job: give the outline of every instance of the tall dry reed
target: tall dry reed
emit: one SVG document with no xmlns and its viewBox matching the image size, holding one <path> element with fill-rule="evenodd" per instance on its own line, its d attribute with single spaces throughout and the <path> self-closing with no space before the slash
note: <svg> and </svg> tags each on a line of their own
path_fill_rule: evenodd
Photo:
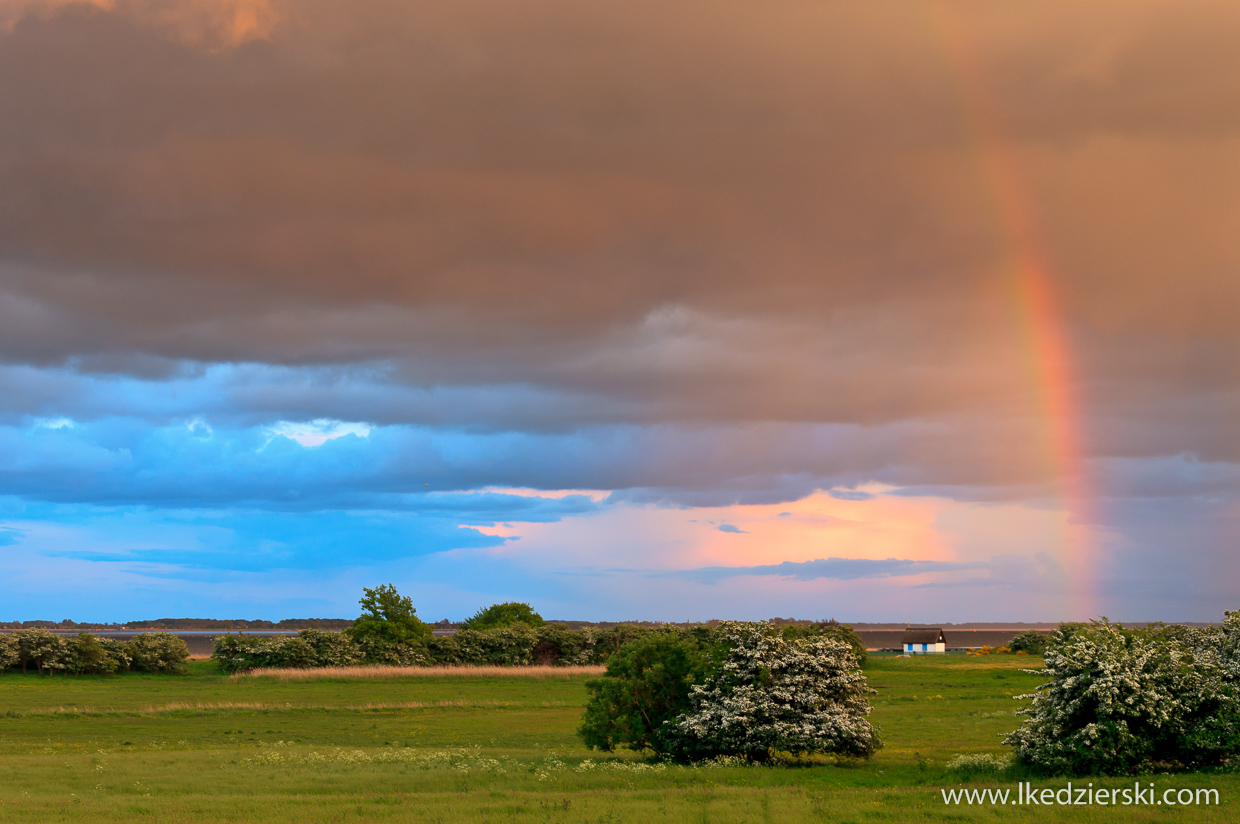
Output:
<svg viewBox="0 0 1240 824">
<path fill-rule="evenodd" d="M 540 679 L 564 679 L 586 675 L 601 675 L 606 669 L 601 665 L 580 666 L 533 666 L 519 667 L 497 666 L 435 666 L 431 667 L 389 666 L 328 667 L 300 669 L 260 668 L 234 674 L 233 678 L 268 677 L 283 680 L 296 680 L 336 678 L 386 679 L 408 677 L 513 677 Z"/>
</svg>

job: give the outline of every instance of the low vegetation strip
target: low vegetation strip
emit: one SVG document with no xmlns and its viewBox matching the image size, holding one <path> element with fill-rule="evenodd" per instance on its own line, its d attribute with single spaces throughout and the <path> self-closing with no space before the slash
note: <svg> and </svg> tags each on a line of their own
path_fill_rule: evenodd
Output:
<svg viewBox="0 0 1240 824">
<path fill-rule="evenodd" d="M 751 766 L 745 759 L 723 756 L 680 765 L 620 758 L 588 759 L 563 758 L 553 752 L 540 759 L 513 758 L 507 755 L 489 756 L 478 747 L 431 750 L 386 747 L 369 749 L 341 748 L 327 751 L 295 749 L 285 741 L 263 744 L 258 753 L 234 762 L 241 767 L 322 765 L 331 764 L 405 764 L 425 770 L 444 769 L 461 773 L 482 772 L 531 775 L 538 781 L 546 781 L 558 773 L 587 774 L 623 773 L 628 774 L 690 773 L 696 771 Z"/>
<path fill-rule="evenodd" d="M 205 713 L 228 713 L 321 711 L 334 712 L 456 708 L 495 708 L 509 706 L 511 702 L 481 699 L 461 699 L 432 701 L 378 701 L 355 703 L 321 703 L 207 702 L 190 703 L 180 702 L 126 709 L 105 707 L 63 706 L 7 711 L 3 717 L 20 718 L 43 716 L 127 717 L 171 715 L 182 713 L 200 714 Z M 564 706 L 564 702 L 543 701 L 540 706 Z"/>
<path fill-rule="evenodd" d="M 353 679 L 390 679 L 408 677 L 507 677 L 568 680 L 575 677 L 600 675 L 607 669 L 602 665 L 555 666 L 467 666 L 378 666 L 322 667 L 306 669 L 280 668 L 261 668 L 235 673 L 232 678 L 273 678 L 281 680 L 305 680 L 342 678 Z"/>
</svg>

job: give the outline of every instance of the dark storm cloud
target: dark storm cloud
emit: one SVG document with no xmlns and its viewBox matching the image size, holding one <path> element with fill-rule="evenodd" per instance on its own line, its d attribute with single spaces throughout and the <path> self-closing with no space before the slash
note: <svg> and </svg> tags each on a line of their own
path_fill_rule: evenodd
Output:
<svg viewBox="0 0 1240 824">
<path fill-rule="evenodd" d="M 245 317 L 263 307 L 347 303 L 461 307 L 502 323 L 554 322 L 564 334 L 609 321 L 632 321 L 666 301 L 724 310 L 801 307 L 814 312 L 877 298 L 911 301 L 947 289 L 975 289 L 994 253 L 988 194 L 977 187 L 967 105 L 963 110 L 947 11 L 809 4 L 637 3 L 606 7 L 560 1 L 523 9 L 492 2 L 454 3 L 290 3 L 268 39 L 214 52 L 176 42 L 140 18 L 68 5 L 51 19 L 26 18 L 5 39 L 0 103 L 4 109 L 4 247 L 10 258 L 39 264 L 37 283 L 21 285 L 54 305 L 99 319 L 104 346 L 118 324 L 169 328 Z M 1113 16 L 1050 3 L 1037 15 L 999 4 L 964 8 L 998 112 L 1029 157 L 1028 180 L 1055 214 L 1105 198 L 1107 232 L 1089 234 L 1091 244 L 1136 257 L 1166 245 L 1167 233 L 1129 234 L 1145 219 L 1198 227 L 1192 256 L 1235 262 L 1218 207 L 1235 201 L 1217 174 L 1240 124 L 1230 101 L 1240 78 L 1224 31 L 1235 9 L 1205 5 L 1132 7 L 1116 31 Z M 1123 188 L 1177 197 L 1175 215 L 1160 213 L 1159 196 L 1134 204 Z M 296 356 L 252 333 L 253 358 Z M 1098 166 L 1097 158 L 1144 151 L 1146 161 Z M 1166 277 L 1137 267 L 1127 277 Z M 1081 312 L 1102 311 L 1084 295 Z"/>
<path fill-rule="evenodd" d="M 542 433 L 587 432 L 596 456 L 648 426 L 641 451 L 583 464 L 633 499 L 783 499 L 825 483 L 865 482 L 1037 492 L 1050 475 L 1027 344 L 999 272 L 1006 252 L 1000 216 L 978 160 L 988 134 L 1005 140 L 1075 341 L 1087 447 L 1098 457 L 1196 454 L 1208 461 L 1236 460 L 1240 233 L 1236 232 L 1240 73 L 1230 36 L 1239 13 L 1228 3 L 846 5 L 833 3 L 364 3 L 118 4 L 112 13 L 76 3 L 13 4 L 0 50 L 0 358 L 103 377 L 92 385 L 59 372 L 28 373 L 0 414 L 169 420 L 196 415 L 238 426 L 324 417 L 388 424 Z M 107 374 L 142 377 L 186 393 L 109 393 Z M 241 37 L 218 8 L 261 11 Z M 202 374 L 209 363 L 241 363 L 225 386 Z M 530 482 L 496 467 L 492 481 Z M 538 482 L 589 474 L 557 469 Z"/>
</svg>

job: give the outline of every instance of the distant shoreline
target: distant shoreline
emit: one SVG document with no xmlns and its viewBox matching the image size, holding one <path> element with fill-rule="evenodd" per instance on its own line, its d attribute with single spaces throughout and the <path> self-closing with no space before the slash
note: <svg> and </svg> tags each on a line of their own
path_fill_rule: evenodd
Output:
<svg viewBox="0 0 1240 824">
<path fill-rule="evenodd" d="M 243 632 L 249 634 L 294 634 L 302 629 L 341 630 L 352 625 L 353 619 L 287 619 L 276 622 L 256 620 L 252 621 L 227 621 L 216 619 L 168 619 L 122 623 L 68 623 L 37 620 L 0 622 L 0 632 L 37 628 L 57 632 L 75 633 L 80 631 L 130 633 L 157 631 L 180 633 L 224 633 Z M 840 621 L 858 631 L 901 631 L 908 627 L 936 627 L 952 632 L 1054 630 L 1063 622 L 1014 622 L 1010 621 L 954 623 L 948 622 L 852 622 Z M 603 629 L 623 625 L 636 625 L 644 627 L 714 625 L 728 619 L 710 619 L 703 621 L 675 622 L 645 621 L 610 621 L 548 620 L 548 624 L 563 624 L 572 630 L 590 627 Z M 1154 621 L 1119 621 L 1112 622 L 1129 627 L 1142 627 L 1157 623 L 1202 627 L 1215 626 L 1218 622 Z M 773 618 L 770 623 L 780 625 L 817 623 L 811 620 Z M 431 627 L 447 629 L 461 629 L 461 622 L 436 622 Z"/>
</svg>

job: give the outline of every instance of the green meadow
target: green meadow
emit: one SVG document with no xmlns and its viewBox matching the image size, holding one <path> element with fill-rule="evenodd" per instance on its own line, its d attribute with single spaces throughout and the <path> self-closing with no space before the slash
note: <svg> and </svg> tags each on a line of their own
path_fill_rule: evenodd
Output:
<svg viewBox="0 0 1240 824">
<path fill-rule="evenodd" d="M 629 754 L 603 754 L 584 750 L 574 734 L 586 697 L 585 675 L 418 676 L 383 679 L 336 678 L 313 680 L 219 676 L 207 662 L 191 662 L 189 675 L 89 677 L 0 675 L 0 821 L 297 822 L 669 822 L 1074 821 L 1235 821 L 1240 778 L 1232 773 L 1148 776 L 1141 781 L 1159 787 L 1218 789 L 1217 807 L 945 805 L 940 791 L 959 787 L 1015 789 L 1015 779 L 968 778 L 947 770 L 947 760 L 960 753 L 1004 752 L 999 738 L 1018 724 L 1014 696 L 1032 689 L 1040 679 L 1020 671 L 1037 659 L 1000 655 L 982 657 L 872 658 L 866 671 L 875 690 L 873 720 L 881 725 L 886 745 L 875 758 L 858 763 L 821 758 L 759 766 L 680 766 L 660 764 Z M 1094 779 L 1094 787 L 1132 786 L 1133 779 Z M 1034 786 L 1062 789 L 1066 780 L 1032 778 Z"/>
</svg>

